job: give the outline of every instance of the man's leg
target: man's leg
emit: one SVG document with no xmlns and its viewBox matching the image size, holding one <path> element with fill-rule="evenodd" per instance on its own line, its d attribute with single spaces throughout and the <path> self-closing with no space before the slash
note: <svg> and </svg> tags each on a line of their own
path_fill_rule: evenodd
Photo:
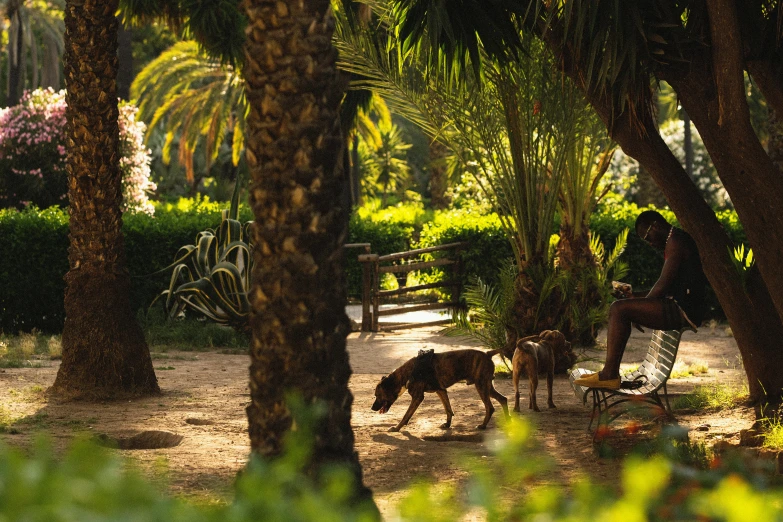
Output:
<svg viewBox="0 0 783 522">
<path fill-rule="evenodd" d="M 671 313 L 672 307 L 678 306 L 672 301 L 665 298 L 630 298 L 615 301 L 610 308 L 607 336 L 607 355 L 604 367 L 599 373 L 600 380 L 617 379 L 619 375 L 620 363 L 631 332 L 632 322 L 650 328 L 663 330 L 680 328 L 679 311 L 676 316 Z"/>
</svg>

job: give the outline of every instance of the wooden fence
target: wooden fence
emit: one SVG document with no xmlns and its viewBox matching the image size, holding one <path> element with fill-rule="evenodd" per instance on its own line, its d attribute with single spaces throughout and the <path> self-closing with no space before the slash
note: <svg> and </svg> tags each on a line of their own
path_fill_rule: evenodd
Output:
<svg viewBox="0 0 783 522">
<path fill-rule="evenodd" d="M 362 266 L 362 332 L 379 331 L 379 317 L 419 311 L 459 307 L 462 288 L 461 280 L 462 266 L 460 252 L 468 243 L 460 242 L 380 256 L 372 253 L 359 254 L 358 259 Z M 454 288 L 450 302 L 436 301 L 409 306 L 402 305 L 391 308 L 380 310 L 381 301 L 386 298 L 423 290 L 448 287 Z M 409 286 L 405 286 L 404 282 L 409 272 L 434 267 L 450 267 L 450 278 L 440 282 Z M 399 274 L 397 279 L 402 282 L 397 290 L 380 290 L 380 276 L 385 273 Z M 419 323 L 407 323 L 384 327 L 389 330 L 449 323 L 450 319 Z M 434 252 L 446 252 L 449 256 L 427 261 L 419 261 L 420 255 Z M 369 251 L 369 244 L 353 244 L 346 247 L 362 247 Z"/>
</svg>

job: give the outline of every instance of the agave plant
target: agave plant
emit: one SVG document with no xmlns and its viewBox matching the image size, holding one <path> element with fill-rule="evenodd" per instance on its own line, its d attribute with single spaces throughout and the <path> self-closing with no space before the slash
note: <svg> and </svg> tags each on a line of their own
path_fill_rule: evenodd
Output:
<svg viewBox="0 0 783 522">
<path fill-rule="evenodd" d="M 165 308 L 169 318 L 175 318 L 190 310 L 219 324 L 231 326 L 238 330 L 248 330 L 250 306 L 247 295 L 250 285 L 250 277 L 252 266 L 252 246 L 249 242 L 251 222 L 241 223 L 238 219 L 238 189 L 234 190 L 230 208 L 223 211 L 220 225 L 215 229 L 208 229 L 198 233 L 194 244 L 180 248 L 173 263 L 163 271 L 172 269 L 169 287 L 156 298 L 165 298 Z"/>
</svg>

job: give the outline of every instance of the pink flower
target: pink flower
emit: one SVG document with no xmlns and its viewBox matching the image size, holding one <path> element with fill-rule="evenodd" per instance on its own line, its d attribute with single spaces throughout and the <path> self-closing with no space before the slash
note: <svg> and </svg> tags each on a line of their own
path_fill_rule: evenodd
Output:
<svg viewBox="0 0 783 522">
<path fill-rule="evenodd" d="M 6 161 L 13 173 L 19 176 L 30 176 L 43 180 L 44 185 L 52 176 L 64 176 L 67 152 L 65 147 L 66 107 L 64 90 L 57 92 L 50 88 L 26 91 L 18 105 L 0 110 L 0 160 Z M 157 187 L 150 179 L 150 153 L 144 146 L 145 124 L 136 120 L 137 108 L 127 104 L 119 106 L 120 152 L 120 168 L 123 175 L 123 211 L 139 211 L 151 214 L 154 210 L 147 195 Z M 15 190 L 21 193 L 21 186 Z M 58 199 L 65 199 L 65 194 Z"/>
</svg>

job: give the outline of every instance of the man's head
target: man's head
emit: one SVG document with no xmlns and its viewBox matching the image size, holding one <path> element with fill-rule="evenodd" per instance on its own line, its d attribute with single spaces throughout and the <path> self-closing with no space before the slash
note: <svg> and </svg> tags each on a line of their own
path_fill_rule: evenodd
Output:
<svg viewBox="0 0 783 522">
<path fill-rule="evenodd" d="M 637 235 L 652 246 L 662 249 L 665 248 L 666 242 L 671 226 L 659 212 L 652 210 L 648 210 L 641 213 L 637 218 L 635 226 Z"/>
</svg>

